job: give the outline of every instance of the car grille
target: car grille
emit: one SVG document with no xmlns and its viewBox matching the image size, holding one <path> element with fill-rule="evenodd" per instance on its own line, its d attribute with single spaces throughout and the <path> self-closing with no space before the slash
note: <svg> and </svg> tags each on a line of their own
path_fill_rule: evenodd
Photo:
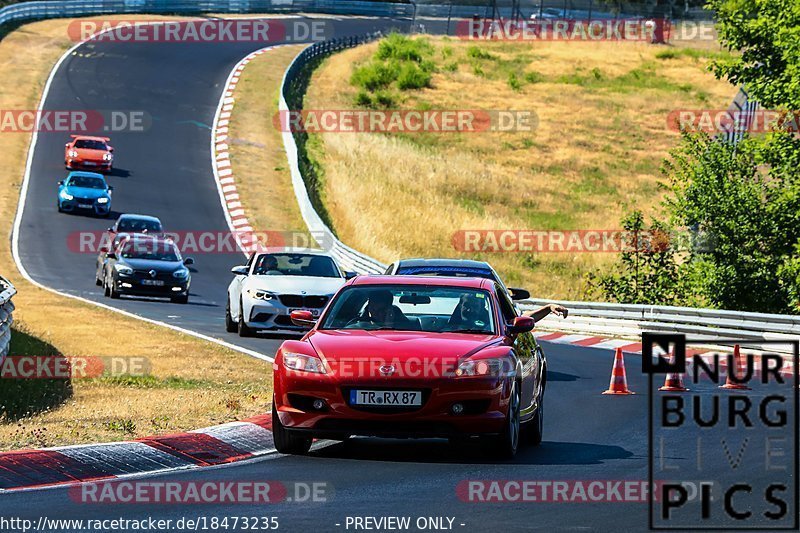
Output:
<svg viewBox="0 0 800 533">
<path fill-rule="evenodd" d="M 146 279 L 154 279 L 168 281 L 180 281 L 173 277 L 171 272 L 157 272 L 155 277 L 151 277 L 148 270 L 134 269 L 134 275 L 137 280 Z"/>
<path fill-rule="evenodd" d="M 313 296 L 291 295 L 280 295 L 279 298 L 282 304 L 288 307 L 307 308 L 319 309 L 324 307 L 327 303 L 329 299 L 327 296 Z"/>
<path fill-rule="evenodd" d="M 74 201 L 83 204 L 93 204 L 95 203 L 95 199 L 91 198 L 86 198 L 82 197 L 74 196 Z"/>
</svg>

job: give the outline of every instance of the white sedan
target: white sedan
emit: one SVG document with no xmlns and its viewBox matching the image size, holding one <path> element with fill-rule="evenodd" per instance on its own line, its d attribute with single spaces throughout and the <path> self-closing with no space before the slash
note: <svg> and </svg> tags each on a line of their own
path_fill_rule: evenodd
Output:
<svg viewBox="0 0 800 533">
<path fill-rule="evenodd" d="M 333 295 L 345 282 L 357 274 L 343 271 L 332 257 L 322 252 L 311 251 L 295 252 L 254 253 L 245 265 L 235 267 L 230 270 L 235 276 L 228 288 L 225 322 L 227 332 L 237 332 L 242 337 L 252 335 L 258 330 L 302 330 L 291 322 L 290 313 L 295 310 L 308 310 L 315 318 L 319 316 Z"/>
</svg>

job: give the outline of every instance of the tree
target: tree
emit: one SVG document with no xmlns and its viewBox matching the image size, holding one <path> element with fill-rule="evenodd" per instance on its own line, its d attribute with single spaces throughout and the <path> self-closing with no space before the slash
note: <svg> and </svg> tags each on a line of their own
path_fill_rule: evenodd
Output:
<svg viewBox="0 0 800 533">
<path fill-rule="evenodd" d="M 787 107 L 792 110 L 800 110 L 800 2 L 796 0 L 710 0 L 707 7 L 715 12 L 721 43 L 729 49 L 739 51 L 740 55 L 726 59 L 719 59 L 712 64 L 712 71 L 720 78 L 724 77 L 736 85 L 744 84 L 756 99 L 769 108 Z"/>
</svg>

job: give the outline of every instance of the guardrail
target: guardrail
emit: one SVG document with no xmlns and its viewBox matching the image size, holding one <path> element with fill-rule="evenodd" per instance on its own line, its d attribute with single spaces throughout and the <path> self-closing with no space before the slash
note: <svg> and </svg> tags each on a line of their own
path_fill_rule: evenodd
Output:
<svg viewBox="0 0 800 533">
<path fill-rule="evenodd" d="M 16 294 L 16 290 L 12 284 L 4 278 L 0 277 L 0 362 L 2 362 L 8 354 L 10 346 L 11 332 L 11 325 L 13 321 L 14 304 L 10 299 Z"/>
<path fill-rule="evenodd" d="M 347 246 L 338 239 L 322 219 L 312 203 L 307 186 L 310 176 L 303 176 L 300 169 L 300 152 L 298 145 L 303 146 L 307 135 L 301 132 L 290 132 L 283 128 L 283 140 L 289 162 L 294 192 L 303 218 L 312 235 L 321 236 L 320 240 L 330 246 L 329 250 L 343 269 L 357 272 L 361 274 L 375 274 L 385 272 L 386 265 Z M 316 61 L 334 52 L 367 43 L 380 37 L 380 32 L 356 37 L 330 40 L 314 44 L 304 49 L 293 61 L 285 73 L 279 97 L 279 110 L 282 115 L 290 110 L 287 99 L 293 100 L 293 111 L 298 111 L 306 85 L 306 76 Z"/>
<path fill-rule="evenodd" d="M 797 340 L 800 335 L 800 316 L 679 307 L 590 302 L 559 301 L 570 310 L 567 320 L 550 316 L 541 321 L 541 329 L 552 329 L 579 334 L 592 334 L 619 337 L 638 338 L 642 331 L 680 333 L 697 340 L 725 345 L 724 340 L 733 339 L 747 340 L 753 342 L 748 346 L 774 351 L 791 353 L 791 346 L 762 345 L 760 341 Z M 524 308 L 533 308 L 554 302 L 540 299 L 532 299 L 522 302 Z"/>
</svg>

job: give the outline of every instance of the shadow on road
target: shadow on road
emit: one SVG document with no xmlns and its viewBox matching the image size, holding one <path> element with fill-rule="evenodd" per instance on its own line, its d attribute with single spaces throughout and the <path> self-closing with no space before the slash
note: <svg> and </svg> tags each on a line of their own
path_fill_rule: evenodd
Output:
<svg viewBox="0 0 800 533">
<path fill-rule="evenodd" d="M 347 441 L 324 447 L 312 452 L 312 456 L 328 458 L 351 459 L 393 462 L 480 464 L 572 465 L 593 465 L 602 464 L 606 461 L 632 458 L 635 454 L 619 446 L 588 443 L 562 442 L 545 441 L 539 447 L 523 447 L 513 461 L 493 459 L 489 442 L 482 442 L 477 439 L 451 446 L 446 440 L 440 439 L 410 440 L 398 439 L 352 438 Z"/>
</svg>

